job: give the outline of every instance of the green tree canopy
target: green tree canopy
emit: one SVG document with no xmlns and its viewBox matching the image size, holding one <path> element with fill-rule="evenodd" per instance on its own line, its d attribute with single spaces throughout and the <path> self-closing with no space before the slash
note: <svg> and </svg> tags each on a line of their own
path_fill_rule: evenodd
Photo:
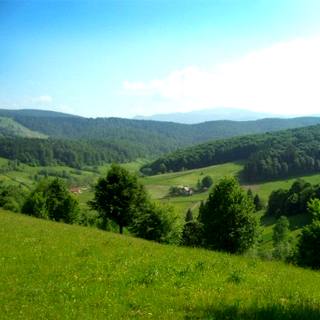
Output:
<svg viewBox="0 0 320 320">
<path fill-rule="evenodd" d="M 291 248 L 290 241 L 291 241 L 290 234 L 289 226 L 290 226 L 289 220 L 285 216 L 281 216 L 277 221 L 273 229 L 274 232 L 273 237 L 273 246 L 274 248 L 272 252 L 272 255 L 275 259 L 280 260 L 286 260 L 292 257 L 293 252 Z"/>
<path fill-rule="evenodd" d="M 40 218 L 49 219 L 57 221 L 62 221 L 66 223 L 72 223 L 76 222 L 80 214 L 80 210 L 78 202 L 74 195 L 70 193 L 62 179 L 57 178 L 51 181 L 49 180 L 44 180 L 39 183 L 35 189 L 26 199 L 23 205 L 22 210 L 23 213 Z"/>
<path fill-rule="evenodd" d="M 141 212 L 137 212 L 133 217 L 131 222 L 128 228 L 135 236 L 149 240 L 155 241 L 160 243 L 175 244 L 180 243 L 181 227 L 179 215 L 176 211 L 175 207 L 170 203 L 162 204 L 155 200 L 149 199 L 145 204 L 144 208 Z"/>
<path fill-rule="evenodd" d="M 254 214 L 255 209 L 251 198 L 246 195 L 235 178 L 231 177 L 226 177 L 213 187 L 208 199 L 205 205 L 205 209 L 201 216 L 201 220 L 204 224 L 203 229 L 203 237 L 206 246 L 211 249 L 225 251 L 233 253 L 243 253 L 252 247 L 256 242 L 260 231 L 258 219 Z"/>
<path fill-rule="evenodd" d="M 6 210 L 10 210 L 16 212 L 20 212 L 24 201 L 25 201 L 26 196 L 26 192 L 19 186 L 15 186 L 9 185 L 10 186 L 5 186 L 1 180 L 0 185 L 0 207 L 1 207 Z"/>
<path fill-rule="evenodd" d="M 109 219 L 118 224 L 120 233 L 122 234 L 123 228 L 128 226 L 131 222 L 133 217 L 136 213 L 141 211 L 147 200 L 147 194 L 143 185 L 137 179 L 136 175 L 129 173 L 128 170 L 117 164 L 112 164 L 112 165 L 105 178 L 100 178 L 94 188 L 94 199 L 88 203 L 92 210 L 97 210 L 105 226 L 107 225 Z"/>
<path fill-rule="evenodd" d="M 273 235 L 273 239 L 274 247 L 278 245 L 280 243 L 288 242 L 290 233 L 289 226 L 290 225 L 289 221 L 285 216 L 281 216 L 277 221 L 273 229 L 274 233 Z"/>
<path fill-rule="evenodd" d="M 302 266 L 309 267 L 313 269 L 320 269 L 320 250 L 319 252 L 320 244 L 320 201 L 317 197 L 309 201 L 308 208 L 308 212 L 313 215 L 313 219 L 312 223 L 304 227 L 303 229 L 297 245 L 298 252 L 297 253 L 297 263 Z"/>
<path fill-rule="evenodd" d="M 207 189 L 211 187 L 213 184 L 213 179 L 209 176 L 207 176 L 203 178 L 202 181 L 202 188 L 207 188 Z"/>
<path fill-rule="evenodd" d="M 202 246 L 202 242 L 203 224 L 199 221 L 196 219 L 188 222 L 184 225 L 182 233 L 181 245 L 195 247 L 200 247 Z"/>
</svg>

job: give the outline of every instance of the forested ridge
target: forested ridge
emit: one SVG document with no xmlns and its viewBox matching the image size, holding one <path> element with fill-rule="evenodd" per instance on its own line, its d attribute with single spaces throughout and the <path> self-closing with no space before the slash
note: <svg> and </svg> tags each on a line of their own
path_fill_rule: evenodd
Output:
<svg viewBox="0 0 320 320">
<path fill-rule="evenodd" d="M 50 139 L 30 139 L 14 137 L 6 131 L 0 141 L 0 156 L 8 159 L 17 160 L 30 165 L 65 165 L 78 168 L 85 165 L 100 165 L 104 163 L 119 162 L 117 163 L 129 162 L 139 158 L 155 159 L 159 157 L 164 157 L 141 169 L 145 174 L 196 168 L 242 159 L 248 159 L 248 163 L 245 169 L 245 176 L 248 180 L 283 177 L 289 174 L 299 172 L 314 172 L 320 166 L 317 151 L 318 146 L 316 138 L 312 137 L 313 145 L 303 146 L 297 142 L 297 137 L 293 140 L 287 137 L 282 142 L 280 133 L 272 134 L 275 130 L 308 126 L 320 123 L 320 118 L 314 117 L 305 117 L 290 119 L 265 119 L 253 121 L 212 121 L 199 124 L 190 125 L 167 122 L 135 120 L 116 118 L 86 118 L 60 113 L 41 110 L 0 110 L 0 116 L 11 118 L 17 123 L 34 132 L 40 132 Z M 292 153 L 285 152 L 284 147 Z"/>
<path fill-rule="evenodd" d="M 186 169 L 194 169 L 222 163 L 244 159 L 247 159 L 244 170 L 244 177 L 247 181 L 251 181 L 271 179 L 276 179 L 299 173 L 311 173 L 320 171 L 320 125 L 313 126 L 266 133 L 268 134 L 251 135 L 219 140 L 202 144 L 197 146 L 179 150 L 169 155 L 162 157 L 150 164 L 145 165 L 140 170 L 146 174 L 157 174 L 158 172 L 179 171 Z"/>
<path fill-rule="evenodd" d="M 192 125 L 146 120 L 137 120 L 118 118 L 86 118 L 58 113 L 39 110 L 2 110 L 0 112 L 0 116 L 12 118 L 18 123 L 33 131 L 40 132 L 53 138 L 72 140 L 101 139 L 116 141 L 139 142 L 144 143 L 149 146 L 153 146 L 163 153 L 171 152 L 171 151 L 209 141 L 224 138 L 242 135 L 260 133 L 298 127 L 320 124 L 320 117 L 303 117 L 291 119 L 265 119 L 253 121 L 231 121 L 223 120 L 206 122 Z"/>
</svg>

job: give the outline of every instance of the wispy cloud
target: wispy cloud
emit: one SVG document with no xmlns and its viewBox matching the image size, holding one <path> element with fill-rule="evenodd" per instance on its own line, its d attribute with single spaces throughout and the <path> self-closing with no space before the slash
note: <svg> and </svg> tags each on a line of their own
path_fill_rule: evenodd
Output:
<svg viewBox="0 0 320 320">
<path fill-rule="evenodd" d="M 42 95 L 44 96 L 40 96 L 33 99 L 35 103 L 51 103 L 53 100 L 50 96 L 46 95 Z"/>
<path fill-rule="evenodd" d="M 181 71 L 174 71 L 165 79 L 155 79 L 148 83 L 138 82 L 126 82 L 122 85 L 126 93 L 141 95 L 158 95 L 165 99 L 183 102 L 191 108 L 215 107 L 220 106 L 246 108 L 254 110 L 261 110 L 279 113 L 308 113 L 319 112 L 320 102 L 319 90 L 320 86 L 320 37 L 312 39 L 297 39 L 291 42 L 281 43 L 269 48 L 248 54 L 241 61 L 226 63 L 216 66 L 216 71 L 211 73 L 201 70 L 194 66 L 186 68 Z"/>
</svg>

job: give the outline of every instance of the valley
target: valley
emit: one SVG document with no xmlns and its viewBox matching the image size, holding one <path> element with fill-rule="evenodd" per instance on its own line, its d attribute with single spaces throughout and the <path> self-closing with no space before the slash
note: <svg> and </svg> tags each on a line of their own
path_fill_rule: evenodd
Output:
<svg viewBox="0 0 320 320">
<path fill-rule="evenodd" d="M 318 315 L 318 289 L 318 271 L 307 270 L 284 262 L 285 258 L 275 258 L 274 232 L 279 216 L 266 214 L 270 197 L 275 190 L 291 190 L 298 180 L 317 190 L 320 179 L 318 164 L 318 125 L 310 126 L 308 119 L 292 119 L 300 128 L 246 135 L 241 131 L 231 138 L 219 128 L 214 139 L 204 128 L 214 128 L 217 123 L 205 123 L 201 130 L 202 140 L 190 128 L 171 123 L 168 128 L 158 121 L 150 132 L 151 123 L 141 120 L 100 119 L 94 122 L 78 117 L 38 113 L 35 117 L 26 114 L 3 118 L 7 128 L 29 123 L 29 130 L 41 129 L 40 123 L 60 123 L 59 133 L 48 125 L 42 136 L 21 135 L 22 129 L 14 129 L 10 135 L 3 131 L 0 148 L 9 157 L 0 157 L 0 197 L 4 203 L 0 209 L 1 228 L 0 303 L 5 320 L 19 318 L 18 313 L 26 319 L 32 319 L 38 313 L 44 318 L 75 318 L 93 311 L 95 319 L 103 319 L 112 311 L 112 318 L 156 318 L 192 319 L 196 318 L 239 319 L 255 318 L 264 319 L 316 319 Z M 244 193 L 259 197 L 262 206 L 253 214 L 260 222 L 261 233 L 257 244 L 244 255 L 235 255 L 198 248 L 159 244 L 134 237 L 129 228 L 124 228 L 124 235 L 118 235 L 118 226 L 114 223 L 108 224 L 107 231 L 103 230 L 98 212 L 91 209 L 90 202 L 95 196 L 97 180 L 107 176 L 115 162 L 137 178 L 155 204 L 169 204 L 178 215 L 182 234 L 186 223 L 187 211 L 191 212 L 194 222 L 198 221 L 201 205 L 207 201 L 213 189 L 224 177 L 235 177 Z M 78 191 L 71 197 L 78 203 L 80 215 L 73 225 L 44 220 L 20 214 L 23 198 L 50 181 L 60 181 L 69 194 L 74 189 Z M 312 215 L 300 212 L 287 216 L 289 246 L 294 250 L 305 227 L 312 222 Z M 252 179 L 247 170 L 255 161 L 265 162 L 263 174 Z M 214 186 L 200 189 L 201 180 L 209 176 Z M 293 159 L 282 158 L 290 148 L 295 150 Z M 187 190 L 185 194 L 170 195 L 172 188 Z M 194 146 L 188 146 L 179 137 L 184 135 L 185 142 L 191 136 Z M 86 122 L 78 139 L 76 133 L 82 120 Z M 280 169 L 286 161 L 288 168 L 284 175 Z M 113 140 L 104 140 L 111 131 Z M 270 121 L 273 127 L 279 120 Z M 95 131 L 99 139 L 92 138 Z M 312 281 L 313 289 L 307 289 Z M 61 309 L 61 301 L 67 302 Z M 195 144 L 210 139 L 206 143 Z M 14 291 L 8 294 L 13 285 Z"/>
</svg>

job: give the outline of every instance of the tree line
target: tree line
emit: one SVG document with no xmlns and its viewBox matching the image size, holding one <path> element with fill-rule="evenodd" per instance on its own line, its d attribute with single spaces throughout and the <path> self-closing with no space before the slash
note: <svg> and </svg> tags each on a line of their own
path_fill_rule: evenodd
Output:
<svg viewBox="0 0 320 320">
<path fill-rule="evenodd" d="M 316 198 L 320 199 L 320 184 L 313 185 L 309 183 L 302 179 L 297 179 L 291 186 L 288 190 L 282 188 L 272 191 L 269 197 L 267 210 L 265 215 L 274 216 L 278 218 L 281 216 L 290 216 L 298 214 L 308 214 L 308 204 L 312 199 Z"/>
</svg>

